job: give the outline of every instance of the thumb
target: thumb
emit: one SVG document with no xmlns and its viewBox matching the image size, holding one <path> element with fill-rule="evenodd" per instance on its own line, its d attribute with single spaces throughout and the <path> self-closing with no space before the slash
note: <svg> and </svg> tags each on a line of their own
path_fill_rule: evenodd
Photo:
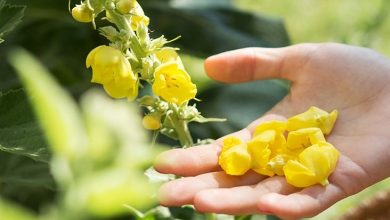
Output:
<svg viewBox="0 0 390 220">
<path fill-rule="evenodd" d="M 314 44 L 301 44 L 282 48 L 248 48 L 231 51 L 209 57 L 205 62 L 205 69 L 210 77 L 218 81 L 229 83 L 236 83 L 256 80 L 278 78 L 286 79 L 291 81 L 295 81 L 297 74 L 307 61 L 310 53 L 318 46 Z"/>
</svg>

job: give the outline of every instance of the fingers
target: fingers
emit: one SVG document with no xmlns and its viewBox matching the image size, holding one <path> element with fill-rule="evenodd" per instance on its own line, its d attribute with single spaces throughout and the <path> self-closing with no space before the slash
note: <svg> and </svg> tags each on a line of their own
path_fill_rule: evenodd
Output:
<svg viewBox="0 0 390 220">
<path fill-rule="evenodd" d="M 297 189 L 290 185 L 281 177 L 271 177 L 273 178 L 268 178 L 256 185 L 247 186 L 243 186 L 227 189 L 219 189 L 221 188 L 204 190 L 195 195 L 194 202 L 195 207 L 198 211 L 210 213 L 220 213 L 236 215 L 238 214 L 242 215 L 247 214 L 259 213 L 257 205 L 259 198 L 264 195 L 270 193 L 286 194 L 297 191 Z"/>
<path fill-rule="evenodd" d="M 230 83 L 237 83 L 263 79 L 278 78 L 282 78 L 294 81 L 296 73 L 302 68 L 307 61 L 309 56 L 308 56 L 317 46 L 313 44 L 302 44 L 283 48 L 265 49 L 267 48 L 249 48 L 236 50 L 223 53 L 210 57 L 205 62 L 205 69 L 209 76 L 215 80 Z"/>
<path fill-rule="evenodd" d="M 260 181 L 265 178 L 265 177 L 255 173 L 249 170 L 245 175 L 241 176 L 230 176 L 222 172 L 207 173 L 194 177 L 188 177 L 175 180 L 167 183 L 163 185 L 160 189 L 158 199 L 159 197 L 160 204 L 167 206 L 179 206 L 187 204 L 193 204 L 193 202 L 195 195 L 203 190 L 211 189 L 216 188 L 227 188 L 245 185 L 251 185 L 256 183 Z"/>
<path fill-rule="evenodd" d="M 302 191 L 288 195 L 283 195 L 275 193 L 268 194 L 261 197 L 257 204 L 258 209 L 262 212 L 267 213 L 271 213 L 283 218 L 286 217 L 296 219 L 294 218 L 310 217 L 316 215 L 332 205 L 339 200 L 345 197 L 345 193 L 338 187 L 335 185 L 331 184 L 325 187 L 318 185 L 304 189 Z"/>
</svg>

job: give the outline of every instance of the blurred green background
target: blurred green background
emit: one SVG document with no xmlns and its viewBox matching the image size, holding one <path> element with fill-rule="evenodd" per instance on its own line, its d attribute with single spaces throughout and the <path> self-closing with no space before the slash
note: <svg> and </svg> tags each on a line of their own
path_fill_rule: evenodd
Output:
<svg viewBox="0 0 390 220">
<path fill-rule="evenodd" d="M 208 125 L 191 125 L 195 138 L 215 138 L 241 128 L 261 115 L 281 99 L 288 91 L 288 82 L 273 80 L 235 85 L 219 84 L 208 79 L 203 69 L 203 59 L 213 54 L 238 48 L 258 46 L 267 47 L 276 47 L 305 42 L 338 42 L 373 48 L 390 57 L 390 32 L 390 0 L 346 0 L 342 1 L 332 0 L 298 0 L 292 1 L 276 0 L 139 0 L 147 15 L 151 17 L 151 34 L 156 37 L 162 34 L 171 39 L 181 34 L 182 38 L 172 44 L 180 48 L 186 67 L 198 85 L 201 102 L 196 104 L 206 117 L 220 117 L 229 119 L 228 123 L 212 123 Z M 37 0 L 12 0 L 8 3 L 27 5 L 26 15 L 23 22 L 13 32 L 6 36 L 5 43 L 0 44 L 0 92 L 4 93 L 21 87 L 20 82 L 6 60 L 9 51 L 16 47 L 22 47 L 33 53 L 53 74 L 61 84 L 77 99 L 86 91 L 92 87 L 100 88 L 89 83 L 91 72 L 85 68 L 85 58 L 89 51 L 99 45 L 107 43 L 89 24 L 81 24 L 74 21 L 68 12 L 67 1 Z M 38 210 L 40 204 L 52 201 L 55 193 L 53 189 L 50 177 L 45 176 L 48 167 L 43 166 L 27 175 L 23 174 L 20 182 L 7 182 L 15 164 L 37 163 L 29 159 L 8 155 L 18 143 L 0 138 L 2 150 L 8 153 L 0 153 L 1 161 L 11 161 L 9 166 L 0 167 L 0 195 Z M 339 203 L 314 219 L 332 219 L 359 203 L 365 198 L 372 196 L 377 191 L 390 188 L 390 181 L 387 180 L 372 187 L 358 195 Z M 43 148 L 45 144 L 32 115 L 23 125 L 28 124 L 30 131 L 34 130 L 35 143 Z M 28 105 L 23 97 L 18 97 L 21 101 L 9 107 L 16 109 L 23 108 L 27 115 L 31 115 Z M 8 137 L 5 129 L 14 126 L 13 122 L 0 120 L 0 137 Z M 24 133 L 20 131 L 12 136 L 19 139 Z M 0 100 L 0 112 L 5 111 L 3 107 L 5 102 Z"/>
</svg>

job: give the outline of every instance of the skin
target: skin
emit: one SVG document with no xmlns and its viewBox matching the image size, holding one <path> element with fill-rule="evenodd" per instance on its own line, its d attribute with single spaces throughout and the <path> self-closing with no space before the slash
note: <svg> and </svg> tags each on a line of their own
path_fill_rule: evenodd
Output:
<svg viewBox="0 0 390 220">
<path fill-rule="evenodd" d="M 159 172 L 176 174 L 185 177 L 164 184 L 160 189 L 159 196 L 160 203 L 165 206 L 178 206 L 192 203 L 198 211 L 231 214 L 251 214 L 260 213 L 276 215 L 283 219 L 294 219 L 315 216 L 340 200 L 356 193 L 377 182 L 390 176 L 390 85 L 390 60 L 372 50 L 333 43 L 331 44 L 303 44 L 274 49 L 254 48 L 241 49 L 224 53 L 208 58 L 205 63 L 205 69 L 211 78 L 226 83 L 237 83 L 274 78 L 282 78 L 292 81 L 291 92 L 267 113 L 244 129 L 233 134 L 243 140 L 249 140 L 255 127 L 263 121 L 286 118 L 305 111 L 312 105 L 328 111 L 335 109 L 339 110 L 339 117 L 334 129 L 327 139 L 331 143 L 342 153 L 335 171 L 329 178 L 330 184 L 325 187 L 317 185 L 303 189 L 296 188 L 286 183 L 284 177 L 265 177 L 250 171 L 245 175 L 237 177 L 224 174 L 218 166 L 218 157 L 223 137 L 212 144 L 185 149 L 175 149 L 162 153 L 156 160 L 155 167 Z"/>
</svg>

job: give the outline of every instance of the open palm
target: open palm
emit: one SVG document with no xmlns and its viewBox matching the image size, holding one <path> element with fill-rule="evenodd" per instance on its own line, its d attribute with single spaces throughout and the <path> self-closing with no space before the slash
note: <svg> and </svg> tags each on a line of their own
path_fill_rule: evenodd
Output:
<svg viewBox="0 0 390 220">
<path fill-rule="evenodd" d="M 316 215 L 341 199 L 358 192 L 374 183 L 390 176 L 390 85 L 390 60 L 371 50 L 362 48 L 336 44 L 302 44 L 285 48 L 271 49 L 251 48 L 233 51 L 214 56 L 206 60 L 206 70 L 211 77 L 222 82 L 234 83 L 273 78 L 283 78 L 292 81 L 291 91 L 285 98 L 266 114 L 241 131 L 231 134 L 248 141 L 255 126 L 263 121 L 286 118 L 304 111 L 311 106 L 316 106 L 328 111 L 335 109 L 339 110 L 339 118 L 332 133 L 327 138 L 342 154 L 335 171 L 329 178 L 330 184 L 325 187 L 317 185 L 303 189 L 296 188 L 288 184 L 283 177 L 268 177 L 257 174 L 251 171 L 240 177 L 226 175 L 217 164 L 221 138 L 213 144 L 185 149 L 176 149 L 165 152 L 157 159 L 155 167 L 159 172 L 176 174 L 186 177 L 165 184 L 160 188 L 160 203 L 167 206 L 178 206 L 192 203 L 199 211 L 232 214 L 272 213 L 282 218 L 298 218 Z"/>
</svg>

